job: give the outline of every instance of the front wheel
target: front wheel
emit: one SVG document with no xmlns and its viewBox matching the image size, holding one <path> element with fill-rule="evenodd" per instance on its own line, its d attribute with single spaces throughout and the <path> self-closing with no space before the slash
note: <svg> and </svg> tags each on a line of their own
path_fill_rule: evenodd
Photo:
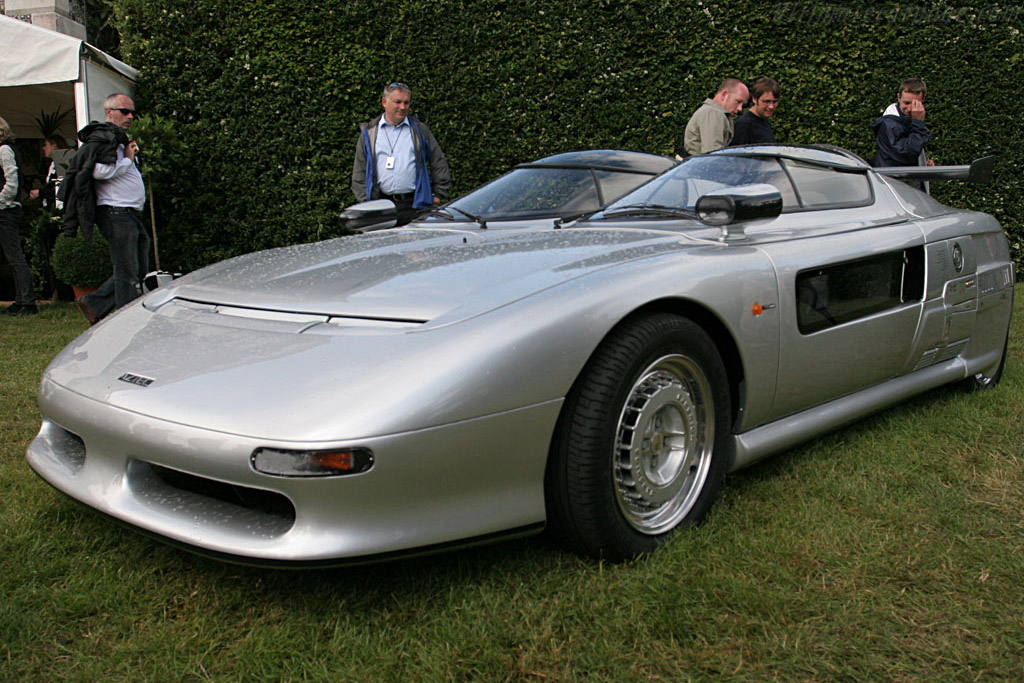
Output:
<svg viewBox="0 0 1024 683">
<path fill-rule="evenodd" d="M 628 320 L 615 329 L 595 352 L 571 390 L 559 420 L 546 475 L 546 496 L 550 530 L 561 540 L 580 552 L 616 562 L 654 549 L 676 529 L 698 523 L 707 514 L 729 463 L 730 405 L 727 374 L 713 341 L 700 327 L 688 319 L 668 314 L 653 314 Z"/>
</svg>

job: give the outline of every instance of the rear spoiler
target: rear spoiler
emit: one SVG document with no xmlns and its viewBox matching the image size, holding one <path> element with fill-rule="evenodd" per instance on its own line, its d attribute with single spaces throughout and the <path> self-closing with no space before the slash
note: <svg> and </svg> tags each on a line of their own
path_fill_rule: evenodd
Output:
<svg viewBox="0 0 1024 683">
<path fill-rule="evenodd" d="M 986 184 L 991 181 L 996 160 L 995 155 L 977 159 L 969 165 L 926 166 L 882 167 L 873 169 L 878 173 L 890 177 L 902 180 L 934 181 L 939 180 L 965 180 L 973 183 Z"/>
</svg>

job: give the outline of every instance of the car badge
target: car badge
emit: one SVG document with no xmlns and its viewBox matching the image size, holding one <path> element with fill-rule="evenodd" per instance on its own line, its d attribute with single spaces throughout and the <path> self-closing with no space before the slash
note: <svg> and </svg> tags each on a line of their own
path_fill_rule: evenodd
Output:
<svg viewBox="0 0 1024 683">
<path fill-rule="evenodd" d="M 962 272 L 964 265 L 964 261 L 962 249 L 959 243 L 954 243 L 952 249 L 953 266 L 958 273 Z"/>
<path fill-rule="evenodd" d="M 155 381 L 154 379 L 141 376 L 130 373 L 126 373 L 118 378 L 118 380 L 142 387 L 148 387 Z"/>
</svg>

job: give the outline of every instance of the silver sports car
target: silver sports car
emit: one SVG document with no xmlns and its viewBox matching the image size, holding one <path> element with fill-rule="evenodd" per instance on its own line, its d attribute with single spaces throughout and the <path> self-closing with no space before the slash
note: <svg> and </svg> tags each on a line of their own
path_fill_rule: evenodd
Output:
<svg viewBox="0 0 1024 683">
<path fill-rule="evenodd" d="M 652 550 L 672 533 L 704 518 L 725 474 L 921 392 L 950 383 L 978 389 L 998 382 L 1005 357 L 1015 275 L 1004 232 L 992 216 L 945 206 L 903 181 L 986 177 L 985 160 L 966 167 L 872 169 L 855 155 L 834 149 L 755 145 L 690 158 L 584 220 L 507 230 L 466 216 L 241 256 L 187 275 L 124 308 L 71 343 L 47 368 L 39 392 L 44 421 L 27 454 L 32 468 L 54 487 L 105 515 L 199 552 L 245 563 L 291 566 L 362 562 L 547 529 L 576 551 L 616 561 Z"/>
</svg>

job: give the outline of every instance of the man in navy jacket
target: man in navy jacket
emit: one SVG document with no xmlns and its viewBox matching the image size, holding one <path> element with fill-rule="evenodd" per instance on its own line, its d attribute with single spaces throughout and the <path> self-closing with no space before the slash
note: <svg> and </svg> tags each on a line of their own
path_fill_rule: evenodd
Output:
<svg viewBox="0 0 1024 683">
<path fill-rule="evenodd" d="M 876 136 L 876 153 L 872 162 L 875 167 L 934 165 L 933 161 L 928 160 L 925 151 L 926 144 L 930 141 L 931 135 L 925 123 L 926 113 L 924 102 L 926 91 L 925 81 L 921 78 L 910 78 L 903 81 L 899 87 L 897 102 L 890 105 L 878 119 L 871 124 Z"/>
</svg>

